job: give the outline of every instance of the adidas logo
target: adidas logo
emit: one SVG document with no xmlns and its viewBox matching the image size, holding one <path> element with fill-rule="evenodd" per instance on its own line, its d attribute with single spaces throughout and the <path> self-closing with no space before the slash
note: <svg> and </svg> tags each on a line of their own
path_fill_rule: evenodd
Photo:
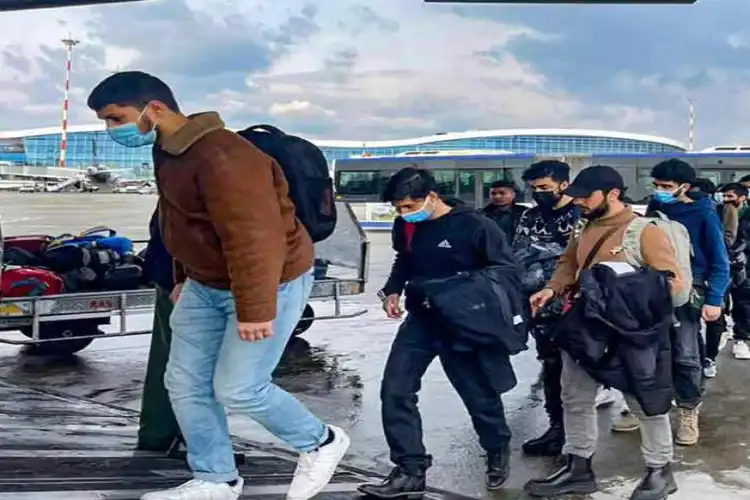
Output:
<svg viewBox="0 0 750 500">
<path fill-rule="evenodd" d="M 448 240 L 443 240 L 436 246 L 439 248 L 444 248 L 448 249 L 452 248 Z"/>
</svg>

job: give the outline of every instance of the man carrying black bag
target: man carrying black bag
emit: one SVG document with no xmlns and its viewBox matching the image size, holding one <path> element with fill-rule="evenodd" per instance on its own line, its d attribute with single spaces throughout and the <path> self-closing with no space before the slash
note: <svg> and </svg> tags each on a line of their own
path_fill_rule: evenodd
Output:
<svg viewBox="0 0 750 500">
<path fill-rule="evenodd" d="M 394 224 L 393 245 L 397 255 L 388 281 L 380 294 L 387 317 L 399 320 L 403 314 L 400 305 L 401 294 L 406 290 L 406 308 L 410 313 L 399 329 L 386 364 L 381 390 L 382 419 L 392 461 L 396 467 L 382 484 L 367 484 L 360 487 L 360 492 L 379 498 L 418 497 L 425 492 L 425 473 L 433 461 L 423 445 L 421 419 L 417 406 L 417 396 L 424 373 L 435 358 L 439 358 L 447 376 L 466 406 L 488 461 L 486 484 L 489 489 L 499 489 L 509 476 L 509 432 L 500 395 L 516 386 L 516 379 L 510 361 L 511 354 L 525 348 L 525 328 L 520 312 L 508 310 L 496 317 L 496 342 L 490 341 L 483 323 L 464 331 L 457 327 L 467 325 L 467 307 L 476 307 L 477 316 L 488 316 L 482 309 L 499 310 L 493 296 L 506 294 L 502 307 L 512 308 L 516 300 L 503 291 L 503 280 L 520 280 L 520 272 L 503 233 L 493 221 L 460 203 L 445 202 L 438 196 L 434 179 L 427 171 L 406 167 L 390 177 L 383 194 L 383 201 L 392 203 L 400 215 Z M 468 302 L 462 299 L 453 313 L 444 306 L 453 285 L 459 286 L 474 298 Z M 512 325 L 505 328 L 501 320 Z"/>
</svg>

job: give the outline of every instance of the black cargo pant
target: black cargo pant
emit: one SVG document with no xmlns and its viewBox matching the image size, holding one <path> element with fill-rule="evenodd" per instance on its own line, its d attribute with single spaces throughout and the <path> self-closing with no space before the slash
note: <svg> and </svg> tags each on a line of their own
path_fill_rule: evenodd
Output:
<svg viewBox="0 0 750 500">
<path fill-rule="evenodd" d="M 174 441 L 180 434 L 180 429 L 173 411 L 164 383 L 164 376 L 169 355 L 172 334 L 169 321 L 173 308 L 173 304 L 169 296 L 169 292 L 157 287 L 153 329 L 144 386 L 138 435 L 138 448 L 153 451 L 168 451 Z"/>
<path fill-rule="evenodd" d="M 563 424 L 562 387 L 561 383 L 562 373 L 562 357 L 560 349 L 550 341 L 545 329 L 551 327 L 550 319 L 532 322 L 531 333 L 534 338 L 537 352 L 537 358 L 542 364 L 542 378 L 545 408 L 550 425 Z"/>
<path fill-rule="evenodd" d="M 706 337 L 705 341 L 706 347 L 706 358 L 710 360 L 715 361 L 718 355 L 722 336 L 727 330 L 726 314 L 730 313 L 730 295 L 728 294 L 722 307 L 722 315 L 715 321 L 706 323 Z M 734 297 L 734 292 L 730 294 Z M 732 303 L 735 303 L 734 299 L 732 299 Z"/>
<path fill-rule="evenodd" d="M 477 361 L 477 355 L 473 352 L 456 351 L 442 341 L 439 326 L 435 327 L 427 318 L 410 314 L 399 329 L 387 360 L 381 388 L 382 420 L 392 462 L 410 474 L 419 475 L 432 465 L 432 457 L 428 455 L 423 442 L 422 420 L 417 405 L 422 377 L 433 360 L 438 357 L 450 382 L 464 403 L 469 413 L 483 449 L 490 453 L 503 451 L 510 441 L 511 433 L 506 422 L 503 404 L 496 387 Z M 513 373 L 509 358 L 501 355 L 497 363 L 507 363 L 512 378 Z M 441 409 L 435 407 L 435 412 L 439 413 Z"/>
</svg>

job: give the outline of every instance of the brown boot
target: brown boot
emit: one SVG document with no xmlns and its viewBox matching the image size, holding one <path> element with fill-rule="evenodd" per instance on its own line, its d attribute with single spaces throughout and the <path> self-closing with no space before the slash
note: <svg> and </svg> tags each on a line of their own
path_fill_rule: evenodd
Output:
<svg viewBox="0 0 750 500">
<path fill-rule="evenodd" d="M 678 426 L 675 437 L 675 443 L 682 446 L 692 446 L 698 443 L 699 437 L 699 427 L 698 423 L 699 419 L 699 410 L 697 407 L 692 409 L 684 408 L 678 408 L 679 416 Z"/>
</svg>

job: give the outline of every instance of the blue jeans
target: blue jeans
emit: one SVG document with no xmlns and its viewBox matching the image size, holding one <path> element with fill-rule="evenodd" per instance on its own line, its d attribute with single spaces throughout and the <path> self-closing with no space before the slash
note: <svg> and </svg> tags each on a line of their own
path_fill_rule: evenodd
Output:
<svg viewBox="0 0 750 500">
<path fill-rule="evenodd" d="M 173 334 L 165 381 L 172 405 L 187 445 L 188 461 L 196 479 L 218 482 L 231 481 L 238 477 L 229 432 L 225 408 L 247 414 L 280 439 L 301 452 L 312 451 L 327 438 L 326 426 L 294 397 L 272 383 L 272 374 L 301 315 L 312 289 L 313 277 L 311 272 L 279 286 L 277 297 L 277 314 L 273 324 L 274 335 L 261 341 L 250 342 L 239 339 L 234 299 L 230 291 L 211 288 L 192 280 L 186 281 L 171 318 Z"/>
</svg>

